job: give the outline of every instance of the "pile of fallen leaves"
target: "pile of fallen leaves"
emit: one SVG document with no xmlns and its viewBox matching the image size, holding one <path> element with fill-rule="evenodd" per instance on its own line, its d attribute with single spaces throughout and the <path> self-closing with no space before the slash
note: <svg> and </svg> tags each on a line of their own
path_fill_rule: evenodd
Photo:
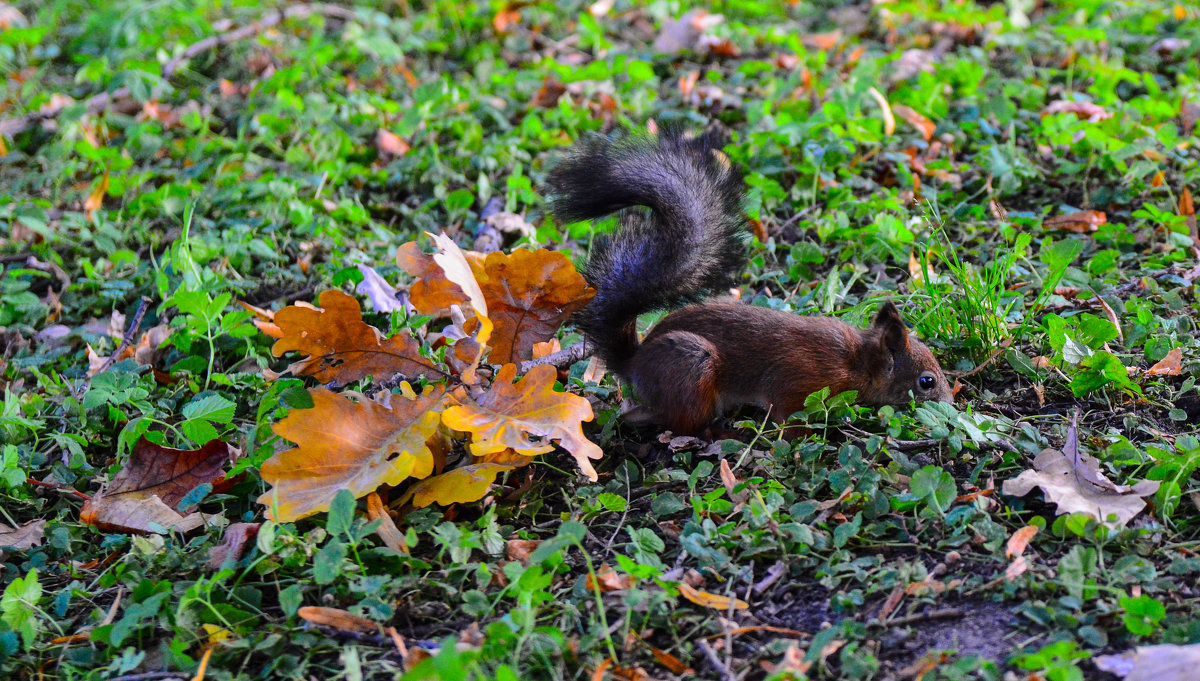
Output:
<svg viewBox="0 0 1200 681">
<path fill-rule="evenodd" d="M 276 357 L 294 351 L 303 356 L 283 373 L 316 379 L 326 386 L 310 390 L 312 408 L 295 410 L 273 427 L 278 435 L 298 445 L 265 461 L 260 474 L 273 487 L 260 498 L 274 521 L 289 521 L 328 509 L 337 491 L 348 488 L 356 498 L 415 479 L 399 500 L 418 507 L 480 500 L 499 474 L 525 465 L 558 445 L 573 455 L 585 476 L 597 479 L 590 460 L 601 458 L 602 450 L 583 435 L 581 423 L 593 419 L 591 404 L 582 397 L 554 390 L 558 370 L 551 364 L 534 364 L 518 382 L 518 364 L 557 349 L 551 341 L 564 321 L 595 295 L 565 255 L 554 251 L 519 249 L 511 253 L 465 253 L 443 234 L 433 237 L 437 253 L 424 254 L 413 241 L 398 249 L 397 265 L 417 278 L 404 297 L 368 267 L 360 290 L 368 293 L 377 312 L 402 311 L 412 323 L 390 336 L 364 321 L 356 299 L 338 290 L 327 290 L 318 297 L 319 307 L 299 303 L 273 314 L 254 308 L 259 328 L 277 339 L 272 350 Z M 382 389 L 370 397 L 354 391 L 334 392 L 331 388 L 360 381 L 369 376 L 376 385 L 397 385 L 398 393 Z M 465 440 L 470 452 L 451 469 L 447 457 L 458 440 Z M 489 382 L 483 359 L 501 366 Z M 418 379 L 425 385 L 419 393 L 412 386 Z"/>
</svg>

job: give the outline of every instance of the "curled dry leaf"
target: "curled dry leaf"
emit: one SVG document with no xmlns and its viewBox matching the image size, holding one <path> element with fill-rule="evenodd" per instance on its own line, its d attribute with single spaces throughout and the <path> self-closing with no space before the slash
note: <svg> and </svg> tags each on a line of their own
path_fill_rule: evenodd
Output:
<svg viewBox="0 0 1200 681">
<path fill-rule="evenodd" d="M 301 608 L 296 612 L 301 618 L 315 625 L 331 627 L 339 630 L 363 633 L 374 633 L 379 629 L 378 625 L 370 620 L 341 609 L 324 607 L 306 606 Z"/>
<path fill-rule="evenodd" d="M 80 518 L 82 522 L 95 525 L 107 531 L 143 533 L 162 532 L 169 530 L 187 531 L 204 525 L 203 518 L 197 513 L 183 514 L 179 512 L 181 502 L 199 486 L 213 483 L 222 477 L 223 467 L 230 457 L 230 446 L 219 440 L 212 440 L 198 450 L 173 449 L 153 443 L 143 437 L 135 445 L 127 462 L 114 478 L 84 504 Z"/>
<path fill-rule="evenodd" d="M 279 522 L 288 522 L 328 509 L 338 490 L 349 489 L 357 499 L 385 484 L 395 485 L 408 478 L 425 478 L 433 472 L 433 456 L 427 442 L 437 432 L 441 396 L 430 387 L 424 394 L 411 398 L 392 396 L 390 409 L 371 400 L 354 401 L 325 389 L 310 390 L 313 401 L 312 409 L 294 410 L 272 428 L 276 434 L 297 444 L 296 448 L 277 454 L 262 465 L 261 476 L 274 487 L 259 498 L 259 503 L 269 506 L 268 517 Z"/>
<path fill-rule="evenodd" d="M 719 610 L 729 610 L 731 607 L 736 610 L 745 610 L 749 608 L 748 603 L 739 599 L 699 590 L 685 583 L 679 583 L 678 588 L 681 595 L 688 600 L 703 607 Z"/>
<path fill-rule="evenodd" d="M 1144 509 L 1146 504 L 1143 498 L 1157 491 L 1160 482 L 1147 480 L 1129 487 L 1093 482 L 1089 479 L 1103 479 L 1095 460 L 1083 454 L 1076 464 L 1062 451 L 1046 448 L 1034 460 L 1033 469 L 1024 471 L 1016 478 L 1005 481 L 1002 488 L 1005 495 L 1024 496 L 1037 487 L 1042 489 L 1047 501 L 1056 505 L 1058 514 L 1079 512 L 1092 517 L 1112 528 L 1121 527 Z"/>
<path fill-rule="evenodd" d="M 1058 100 L 1049 105 L 1040 113 L 1043 117 L 1056 114 L 1067 113 L 1075 115 L 1078 119 L 1093 122 L 1111 118 L 1112 114 L 1101 107 L 1089 102 L 1065 100 Z"/>
<path fill-rule="evenodd" d="M 890 105 L 884 95 L 875 88 L 872 87 L 867 91 L 880 107 L 884 125 L 884 133 L 888 135 L 893 134 L 895 127 L 895 119 Z"/>
<path fill-rule="evenodd" d="M 396 263 L 402 269 L 418 279 L 409 289 L 410 303 L 422 314 L 440 317 L 448 316 L 452 307 L 456 305 L 462 306 L 468 299 L 460 287 L 446 278 L 442 269 L 434 260 L 432 255 L 422 252 L 416 241 L 402 244 L 397 250 Z"/>
<path fill-rule="evenodd" d="M 483 498 L 492 484 L 500 473 L 517 468 L 519 466 L 494 463 L 478 463 L 459 467 L 445 473 L 431 477 L 416 483 L 409 488 L 412 506 L 420 508 L 435 503 L 446 506 L 456 503 L 470 503 Z"/>
<path fill-rule="evenodd" d="M 378 129 L 375 139 L 375 145 L 380 157 L 386 161 L 404 156 L 412 149 L 409 143 L 399 136 L 384 129 Z"/>
<path fill-rule="evenodd" d="M 0 549 L 8 549 L 19 551 L 23 551 L 40 545 L 43 541 L 45 528 L 47 521 L 43 519 L 39 519 L 24 524 L 17 528 L 13 528 L 0 522 Z M 0 550 L 0 560 L 4 559 L 6 555 L 4 551 Z"/>
<path fill-rule="evenodd" d="M 1180 375 L 1182 369 L 1181 365 L 1182 357 L 1182 348 L 1177 347 L 1170 350 L 1163 359 L 1156 363 L 1146 371 L 1146 375 L 1151 376 L 1175 376 Z"/>
<path fill-rule="evenodd" d="M 404 535 L 398 528 L 385 507 L 381 498 L 377 492 L 371 492 L 367 497 L 367 517 L 372 521 L 378 520 L 380 524 L 376 531 L 376 535 L 384 542 L 385 546 L 402 553 L 408 553 L 409 551 Z"/>
<path fill-rule="evenodd" d="M 277 339 L 283 336 L 282 332 L 274 322 L 274 312 L 263 308 L 258 307 L 242 301 L 237 301 L 242 307 L 253 314 L 255 318 L 252 321 L 253 325 L 263 334 Z"/>
<path fill-rule="evenodd" d="M 595 575 L 589 574 L 586 580 L 586 588 L 593 591 L 597 589 L 603 593 L 631 588 L 636 582 L 635 578 L 628 574 L 619 574 L 610 565 L 602 565 L 595 573 Z"/>
<path fill-rule="evenodd" d="M 1027 547 L 1029 543 L 1039 530 L 1038 526 L 1034 525 L 1027 525 L 1014 532 L 1007 542 L 1006 549 L 1006 557 L 1012 559 L 1022 555 Z"/>
<path fill-rule="evenodd" d="M 287 307 L 275 314 L 274 319 L 282 334 L 272 347 L 272 353 L 278 357 L 289 351 L 296 351 L 308 356 L 288 366 L 288 372 L 298 376 L 312 376 L 322 383 L 340 385 L 372 375 L 378 378 L 390 378 L 397 374 L 414 377 L 425 374 L 442 374 L 430 360 L 420 355 L 418 341 L 405 331 L 387 338 L 377 329 L 362 320 L 360 306 L 354 298 L 333 288 L 320 293 L 318 308 L 296 305 Z"/>
<path fill-rule="evenodd" d="M 84 212 L 89 215 L 102 207 L 103 200 L 107 194 L 110 184 L 109 176 L 106 172 L 97 183 L 93 190 L 84 202 L 83 206 Z"/>
<path fill-rule="evenodd" d="M 1140 646 L 1133 650 L 1116 655 L 1107 655 L 1097 656 L 1094 661 L 1098 669 L 1114 674 L 1128 681 L 1194 681 L 1200 664 L 1200 642 L 1187 645 L 1162 645 Z"/>
<path fill-rule="evenodd" d="M 486 303 L 488 314 L 495 326 L 491 336 L 489 361 L 502 364 L 532 358 L 532 344 L 550 339 L 571 314 L 585 305 L 596 294 L 565 255 L 556 251 L 518 249 L 510 254 L 497 252 L 489 254 L 480 266 L 472 268 Z"/>
<path fill-rule="evenodd" d="M 891 108 L 893 112 L 912 125 L 921 133 L 924 140 L 929 141 L 932 137 L 936 129 L 936 125 L 930 120 L 922 114 L 907 106 L 901 105 L 897 105 Z"/>
<path fill-rule="evenodd" d="M 1097 231 L 1099 225 L 1107 224 L 1107 215 L 1102 211 L 1087 210 L 1051 217 L 1044 220 L 1042 225 L 1044 229 L 1053 229 L 1085 234 Z"/>
<path fill-rule="evenodd" d="M 540 540 L 525 540 L 515 539 L 507 541 L 506 548 L 506 554 L 509 560 L 517 561 L 524 565 L 528 565 L 530 554 L 543 542 Z"/>
<path fill-rule="evenodd" d="M 379 313 L 389 314 L 394 311 L 402 311 L 406 309 L 406 297 L 384 279 L 375 269 L 359 262 L 357 266 L 364 279 L 358 284 L 355 290 L 361 295 L 366 295 L 371 302 L 372 308 Z"/>
<path fill-rule="evenodd" d="M 589 460 L 602 458 L 602 450 L 583 436 L 581 423 L 593 419 L 592 407 L 584 397 L 553 391 L 557 371 L 552 365 L 535 366 L 519 383 L 515 383 L 516 365 L 506 364 L 497 374 L 491 388 L 478 399 L 448 408 L 443 416 L 444 425 L 455 430 L 472 433 L 471 451 L 475 456 L 486 457 L 511 448 L 519 455 L 532 456 L 551 451 L 555 441 L 574 456 L 583 473 L 593 480 L 599 479 Z"/>
</svg>

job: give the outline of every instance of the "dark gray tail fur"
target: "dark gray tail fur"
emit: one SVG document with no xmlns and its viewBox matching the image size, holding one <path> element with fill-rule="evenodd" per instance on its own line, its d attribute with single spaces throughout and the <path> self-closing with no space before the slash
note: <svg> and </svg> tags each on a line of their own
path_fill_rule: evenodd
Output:
<svg viewBox="0 0 1200 681">
<path fill-rule="evenodd" d="M 623 208 L 642 207 L 624 212 L 616 234 L 596 239 L 583 275 L 598 291 L 593 301 L 576 316 L 576 324 L 617 374 L 637 348 L 635 325 L 638 314 L 694 302 L 728 288 L 746 260 L 745 222 L 740 213 L 744 187 L 741 174 L 732 167 L 711 135 L 689 136 L 676 129 L 666 129 L 656 135 L 625 133 L 613 138 L 595 136 L 580 142 L 570 155 L 548 174 L 552 211 L 565 222 L 601 217 Z"/>
</svg>

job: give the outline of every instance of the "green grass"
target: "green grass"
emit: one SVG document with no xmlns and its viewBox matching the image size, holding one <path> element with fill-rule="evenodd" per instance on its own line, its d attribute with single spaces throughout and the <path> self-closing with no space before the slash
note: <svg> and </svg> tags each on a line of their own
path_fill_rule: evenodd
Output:
<svg viewBox="0 0 1200 681">
<path fill-rule="evenodd" d="M 1103 678 L 1090 658 L 1152 643 L 1200 644 L 1200 481 L 1197 298 L 1187 275 L 1197 260 L 1179 196 L 1200 191 L 1195 119 L 1200 108 L 1200 14 L 1185 2 L 1028 2 L 720 3 L 706 8 L 726 17 L 711 33 L 738 48 L 738 56 L 653 53 L 656 32 L 692 3 L 623 1 L 597 19 L 583 2 L 530 4 L 503 35 L 492 24 L 503 3 L 356 2 L 357 19 L 302 16 L 199 55 L 165 81 L 160 67 L 190 44 L 270 14 L 256 2 L 51 0 L 13 4 L 26 20 L 0 33 L 0 119 L 14 119 L 70 96 L 62 114 L 4 139 L 0 182 L 0 524 L 47 520 L 43 543 L 0 556 L 0 677 L 102 680 L 160 670 L 191 679 L 211 635 L 218 634 L 205 679 L 403 678 L 407 667 L 389 637 L 310 627 L 296 613 L 301 606 L 340 607 L 398 629 L 410 648 L 440 651 L 423 663 L 410 653 L 408 678 L 588 679 L 607 657 L 656 679 L 677 678 L 654 652 L 664 650 L 707 679 L 729 672 L 765 679 L 794 645 L 816 679 L 895 679 L 933 650 L 927 680 L 1002 679 L 1008 670 L 1055 680 Z M 567 387 L 596 400 L 600 482 L 588 485 L 561 452 L 512 474 L 486 504 L 424 509 L 399 519 L 412 553 L 384 549 L 353 509 L 263 528 L 248 555 L 218 570 L 205 565 L 226 523 L 263 521 L 257 466 L 285 445 L 269 429 L 295 404 L 300 380 L 266 381 L 261 369 L 283 367 L 236 299 L 274 309 L 336 286 L 351 292 L 361 262 L 400 282 L 395 247 L 426 232 L 444 231 L 470 248 L 490 199 L 533 223 L 538 244 L 584 257 L 593 228 L 555 224 L 541 200 L 543 170 L 583 133 L 655 119 L 729 130 L 728 156 L 747 171 L 747 212 L 766 229 L 740 289 L 752 303 L 865 322 L 880 296 L 891 296 L 963 387 L 956 404 L 868 410 L 827 395 L 810 400 L 808 435 L 789 443 L 751 411 L 749 440 L 689 448 L 621 424 L 613 378 L 585 384 L 578 364 Z M 186 536 L 127 536 L 80 523 L 80 492 L 91 494 L 120 468 L 137 436 L 148 431 L 172 447 L 195 448 L 213 434 L 241 449 L 235 484 L 200 503 L 213 526 Z M 1121 531 L 998 491 L 1045 447 L 1062 447 L 1070 412 L 1079 409 L 1079 440 L 1116 484 L 1163 480 L 1150 508 Z M 144 326 L 171 325 L 154 371 L 126 359 L 88 382 L 88 345 L 103 359 L 117 347 L 115 312 L 130 320 L 146 297 Z M 871 87 L 937 124 L 930 142 L 901 118 L 889 135 Z M 1026 524 L 1039 525 L 1024 575 L 1005 581 L 1007 538 Z M 1089 235 L 1043 229 L 1042 218 L 1086 209 L 1106 212 L 1107 222 Z M 750 604 L 731 612 L 700 608 L 676 593 L 681 580 Z M 1056 100 L 1088 101 L 1112 115 L 1097 121 L 1044 111 Z M 604 566 L 637 580 L 632 589 L 600 594 L 587 581 Z M 399 158 L 379 153 L 377 130 L 399 134 L 412 148 Z M 1146 376 L 1144 370 L 1180 348 L 1180 376 Z M 514 539 L 544 540 L 524 564 L 505 554 Z M 84 110 L 88 96 L 129 89 L 100 114 Z M 835 50 L 814 49 L 809 35 L 841 29 Z M 745 485 L 729 492 L 719 476 L 722 456 Z M 548 107 L 533 102 L 552 81 L 567 91 Z M 695 70 L 698 84 L 686 94 L 679 81 Z"/>
</svg>

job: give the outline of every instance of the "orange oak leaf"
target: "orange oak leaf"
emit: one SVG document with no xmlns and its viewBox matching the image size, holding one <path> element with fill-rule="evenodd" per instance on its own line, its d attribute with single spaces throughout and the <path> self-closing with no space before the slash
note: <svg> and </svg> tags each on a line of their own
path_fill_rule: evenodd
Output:
<svg viewBox="0 0 1200 681">
<path fill-rule="evenodd" d="M 680 583 L 678 587 L 680 594 L 688 600 L 703 607 L 720 610 L 727 610 L 731 608 L 738 610 L 744 610 L 749 608 L 748 603 L 739 599 L 699 590 L 685 583 Z"/>
<path fill-rule="evenodd" d="M 517 468 L 519 466 L 494 463 L 478 463 L 459 467 L 442 474 L 430 477 L 416 483 L 409 488 L 408 493 L 412 495 L 411 500 L 412 505 L 419 508 L 435 503 L 445 506 L 456 503 L 469 503 L 482 499 L 495 479 L 500 473 Z"/>
<path fill-rule="evenodd" d="M 424 374 L 445 374 L 433 365 L 432 361 L 419 354 L 419 344 L 408 332 L 402 332 L 387 338 L 377 329 L 362 320 L 360 306 L 356 299 L 336 289 L 320 293 L 319 308 L 296 305 L 287 307 L 275 314 L 274 320 L 282 335 L 271 348 L 276 358 L 291 350 L 309 356 L 288 366 L 288 371 L 297 376 L 312 376 L 322 383 L 346 384 L 372 374 L 377 378 L 390 378 L 397 374 L 412 377 Z"/>
<path fill-rule="evenodd" d="M 276 435 L 296 443 L 298 447 L 277 454 L 262 465 L 261 476 L 274 487 L 257 500 L 268 507 L 268 517 L 279 522 L 289 522 L 327 509 L 338 490 L 349 489 L 356 498 L 369 494 L 383 484 L 395 485 L 409 477 L 424 478 L 432 473 L 434 462 L 427 441 L 438 429 L 441 395 L 429 387 L 424 394 L 412 398 L 390 395 L 390 408 L 366 399 L 356 402 L 325 389 L 312 390 L 313 408 L 296 410 L 272 427 Z"/>
<path fill-rule="evenodd" d="M 562 324 L 574 312 L 585 305 L 596 294 L 565 255 L 556 251 L 518 249 L 510 254 L 495 252 L 488 255 L 481 265 L 472 268 L 485 300 L 489 316 L 495 325 L 490 342 L 492 350 L 488 361 L 501 364 L 532 358 L 532 344 L 552 338 Z"/>
<path fill-rule="evenodd" d="M 143 437 L 135 445 L 127 462 L 114 478 L 84 504 L 80 518 L 82 522 L 95 525 L 107 531 L 143 533 L 159 533 L 169 530 L 187 531 L 202 526 L 205 520 L 198 513 L 182 514 L 179 510 L 180 503 L 199 486 L 212 483 L 222 477 L 222 469 L 230 457 L 230 448 L 224 441 L 212 440 L 198 450 L 173 449 L 153 443 Z"/>
<path fill-rule="evenodd" d="M 432 255 L 422 252 L 415 240 L 399 246 L 395 261 L 400 268 L 418 279 L 409 289 L 409 299 L 412 304 L 421 314 L 442 317 L 448 316 L 452 305 L 463 305 L 467 299 L 461 288 L 446 278 L 441 268 L 433 259 Z"/>
<path fill-rule="evenodd" d="M 1043 221 L 1043 229 L 1056 229 L 1084 234 L 1097 231 L 1098 226 L 1107 223 L 1107 216 L 1103 211 L 1085 210 L 1072 213 L 1050 217 Z"/>
<path fill-rule="evenodd" d="M 599 479 L 589 459 L 600 459 L 603 451 L 583 435 L 581 423 L 593 419 L 592 407 L 584 397 L 553 391 L 557 371 L 553 366 L 546 364 L 533 367 L 519 383 L 515 383 L 516 365 L 508 364 L 500 368 L 490 389 L 476 400 L 449 407 L 443 415 L 443 422 L 448 428 L 473 434 L 471 450 L 475 456 L 485 457 L 512 448 L 519 455 L 532 456 L 552 451 L 554 440 L 574 456 L 582 472 L 593 481 Z"/>
</svg>

